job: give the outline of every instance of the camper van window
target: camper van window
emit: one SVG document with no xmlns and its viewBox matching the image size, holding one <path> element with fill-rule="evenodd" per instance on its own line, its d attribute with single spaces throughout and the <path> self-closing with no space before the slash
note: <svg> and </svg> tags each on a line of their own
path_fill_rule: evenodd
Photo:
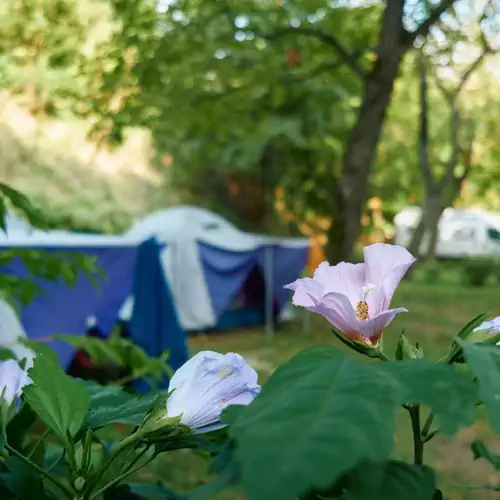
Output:
<svg viewBox="0 0 500 500">
<path fill-rule="evenodd" d="M 456 230 L 453 235 L 453 238 L 459 240 L 465 240 L 474 239 L 475 237 L 475 230 L 472 228 L 463 228 Z"/>
<path fill-rule="evenodd" d="M 496 242 L 500 243 L 500 231 L 497 230 L 493 228 L 489 228 L 488 231 L 488 237 Z"/>
</svg>

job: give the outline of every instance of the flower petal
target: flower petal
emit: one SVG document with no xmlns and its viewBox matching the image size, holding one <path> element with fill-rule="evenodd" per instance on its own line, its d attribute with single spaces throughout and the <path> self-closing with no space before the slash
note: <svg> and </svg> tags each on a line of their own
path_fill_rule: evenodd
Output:
<svg viewBox="0 0 500 500">
<path fill-rule="evenodd" d="M 354 310 L 348 298 L 340 293 L 331 292 L 326 295 L 312 307 L 308 307 L 307 309 L 312 312 L 317 313 L 323 316 L 337 329 L 349 337 L 356 336 L 355 324 L 357 322 Z"/>
<path fill-rule="evenodd" d="M 309 278 L 301 278 L 283 288 L 295 291 L 292 299 L 293 304 L 297 306 L 306 307 L 314 305 L 311 296 L 316 298 L 318 300 L 323 296 L 324 292 L 322 285 L 313 279 Z"/>
<path fill-rule="evenodd" d="M 32 383 L 31 379 L 28 377 L 27 372 L 20 367 L 17 361 L 13 359 L 0 362 L 0 394 L 3 393 L 3 397 L 7 404 L 11 405 L 17 398 L 21 396 L 23 387 Z"/>
<path fill-rule="evenodd" d="M 401 246 L 381 243 L 376 243 L 364 248 L 364 255 L 366 266 L 366 281 L 377 286 L 383 287 L 386 297 L 386 307 L 388 307 L 395 291 L 399 283 L 409 268 L 416 260 L 407 249 Z"/>
<path fill-rule="evenodd" d="M 489 320 L 485 321 L 478 327 L 474 329 L 474 332 L 485 330 L 492 334 L 500 333 L 500 316 L 499 316 Z"/>
<path fill-rule="evenodd" d="M 366 283 L 366 267 L 364 263 L 356 264 L 342 262 L 334 266 L 329 266 L 326 261 L 319 265 L 314 274 L 314 281 L 318 282 L 323 286 L 325 295 L 331 292 L 342 294 L 347 297 L 354 308 L 358 302 L 363 299 L 363 287 Z"/>
<path fill-rule="evenodd" d="M 397 308 L 382 312 L 374 317 L 366 321 L 357 321 L 357 330 L 359 335 L 369 339 L 378 338 L 398 313 L 407 312 L 406 308 Z"/>
</svg>

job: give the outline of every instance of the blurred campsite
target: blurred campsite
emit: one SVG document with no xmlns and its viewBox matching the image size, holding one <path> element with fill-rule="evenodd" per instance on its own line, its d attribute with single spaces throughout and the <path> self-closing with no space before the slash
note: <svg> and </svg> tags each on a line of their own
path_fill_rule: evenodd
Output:
<svg viewBox="0 0 500 500">
<path fill-rule="evenodd" d="M 497 294 L 500 283 L 500 4 L 494 0 L 419 1 L 256 0 L 4 0 L 0 1 L 0 211 L 5 231 L 0 233 L 0 284 L 5 302 L 0 301 L 0 336 L 3 348 L 26 349 L 18 337 L 55 349 L 64 368 L 78 376 L 125 381 L 139 390 L 166 382 L 165 359 L 175 371 L 196 351 L 212 348 L 242 352 L 266 379 L 280 363 L 311 342 L 331 342 L 329 327 L 293 308 L 285 285 L 313 273 L 321 262 L 359 261 L 364 246 L 377 242 L 401 243 L 420 259 L 395 299 L 410 309 L 410 338 L 424 325 L 423 342 L 434 357 L 478 308 L 500 313 Z M 444 455 L 447 442 L 439 441 L 433 456 L 448 482 L 467 474 L 489 482 L 490 471 L 472 469 L 471 460 L 451 465 Z M 193 484 L 207 476 L 187 453 L 178 460 L 193 470 Z M 90 359 L 112 363 L 103 376 L 92 372 Z M 469 494 L 452 498 L 490 498 Z M 111 339 L 106 348 L 95 339 Z"/>
</svg>

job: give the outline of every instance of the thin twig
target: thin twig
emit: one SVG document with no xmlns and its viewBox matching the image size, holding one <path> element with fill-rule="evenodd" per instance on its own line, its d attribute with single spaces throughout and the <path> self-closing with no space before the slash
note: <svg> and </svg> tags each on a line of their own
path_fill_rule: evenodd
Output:
<svg viewBox="0 0 500 500">
<path fill-rule="evenodd" d="M 409 45 L 413 44 L 413 43 L 418 36 L 426 37 L 430 29 L 439 19 L 444 12 L 454 4 L 454 0 L 443 0 L 430 12 L 429 16 L 417 29 L 412 32 L 408 32 L 406 36 L 406 44 Z"/>
</svg>

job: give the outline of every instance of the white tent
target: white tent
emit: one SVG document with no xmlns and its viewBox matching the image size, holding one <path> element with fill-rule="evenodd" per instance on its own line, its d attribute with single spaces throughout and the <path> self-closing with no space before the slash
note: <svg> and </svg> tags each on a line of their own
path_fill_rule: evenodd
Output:
<svg viewBox="0 0 500 500">
<path fill-rule="evenodd" d="M 262 247 L 278 245 L 294 248 L 309 248 L 309 240 L 302 238 L 275 238 L 241 231 L 232 224 L 220 216 L 207 210 L 194 206 L 182 205 L 158 211 L 136 222 L 126 234 L 127 238 L 143 241 L 152 237 L 167 245 L 162 255 L 164 268 L 170 285 L 181 324 L 185 330 L 200 330 L 210 328 L 216 325 L 217 321 L 206 281 L 198 243 L 202 243 L 231 252 L 250 252 Z M 268 320 L 272 320 L 272 286 L 268 277 L 273 274 L 271 268 L 273 257 L 271 253 L 267 259 L 264 271 L 266 283 L 266 292 L 269 293 Z M 124 317 L 130 314 L 131 304 L 129 303 L 124 311 Z"/>
<path fill-rule="evenodd" d="M 446 208 L 437 226 L 439 231 L 436 251 L 437 257 L 454 258 L 473 256 L 500 256 L 500 217 L 485 211 L 470 209 L 460 209 Z M 408 207 L 397 214 L 394 220 L 396 230 L 395 243 L 405 246 L 409 246 L 413 232 L 420 220 L 421 210 L 417 207 Z M 429 235 L 425 234 L 421 244 L 420 253 L 425 254 L 429 244 Z"/>
</svg>

